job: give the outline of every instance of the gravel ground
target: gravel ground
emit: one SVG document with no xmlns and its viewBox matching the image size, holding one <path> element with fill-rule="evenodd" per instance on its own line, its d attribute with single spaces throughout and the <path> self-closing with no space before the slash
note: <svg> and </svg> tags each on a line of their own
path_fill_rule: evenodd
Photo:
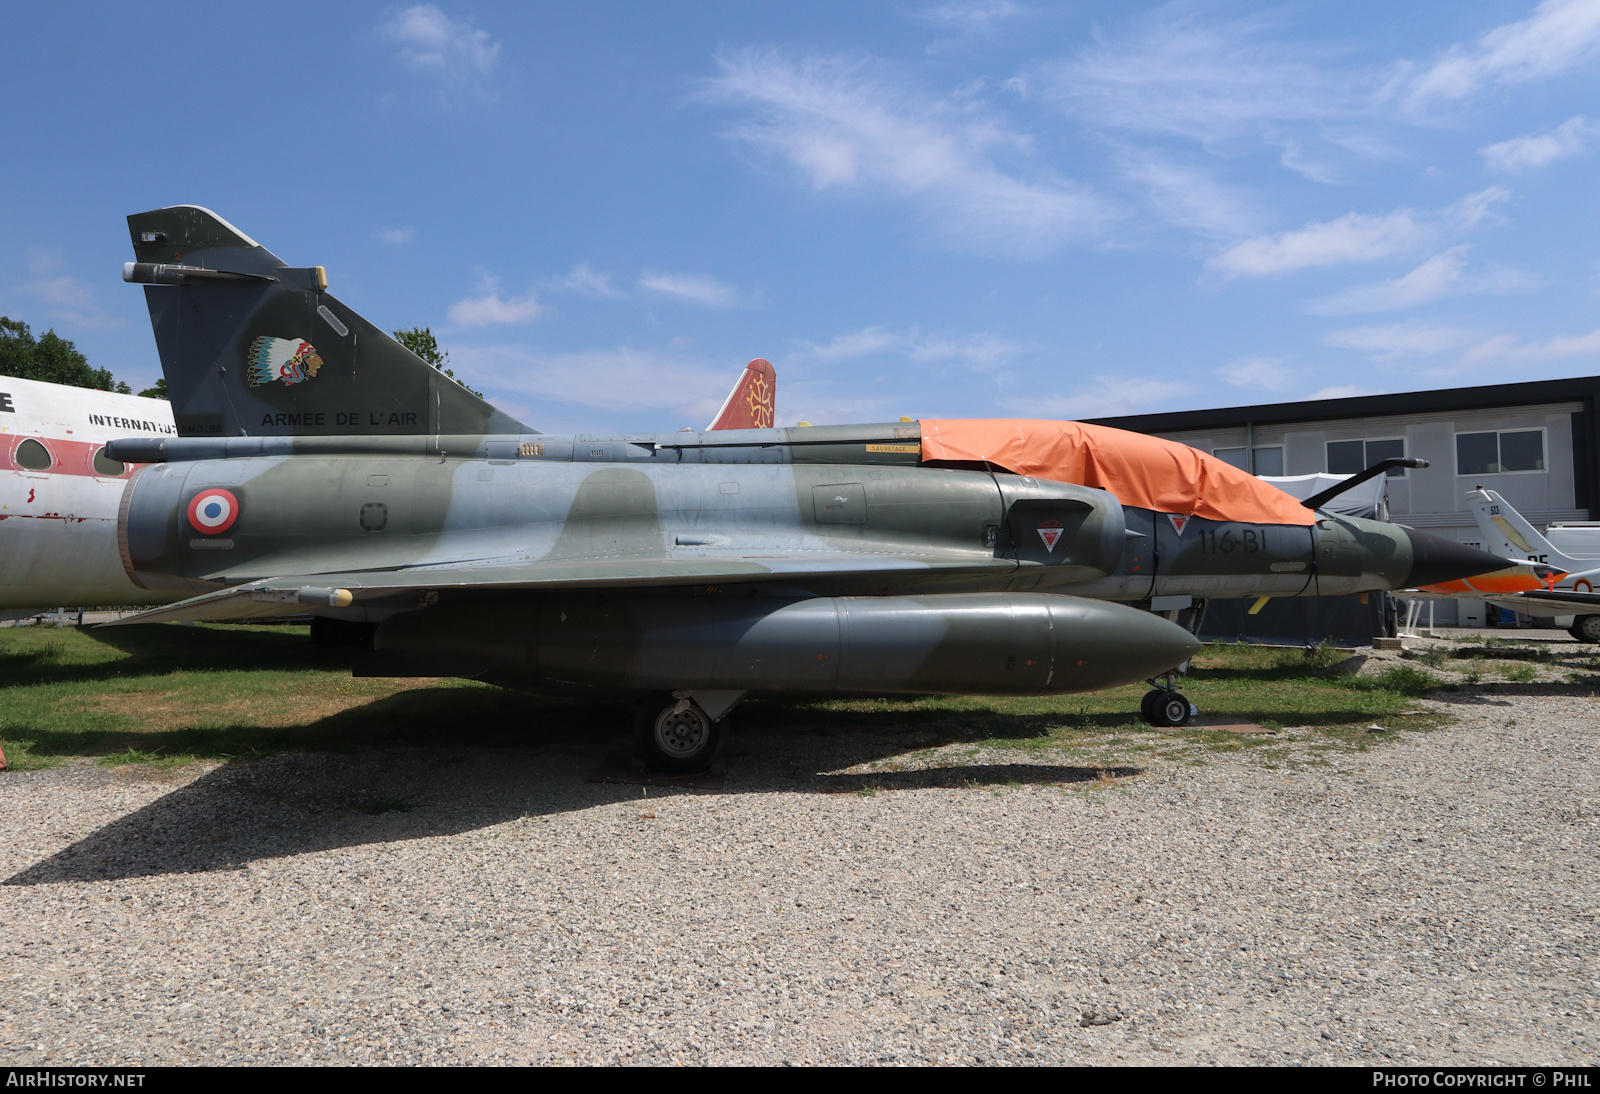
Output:
<svg viewBox="0 0 1600 1094">
<path fill-rule="evenodd" d="M 909 733 L 741 735 L 722 791 L 663 791 L 583 782 L 614 742 L 563 743 L 516 752 L 442 749 L 290 756 L 175 773 L 84 765 L 0 775 L 0 1060 L 8 1064 L 633 1062 L 640 1063 L 1593 1063 L 1600 1048 L 1594 838 L 1600 813 L 1591 740 L 1600 700 L 1560 684 L 1505 684 L 1447 694 L 1457 723 L 1360 752 L 1273 768 L 1245 752 L 1101 773 L 1027 756 L 951 749 L 920 762 L 934 769 L 860 774 L 920 743 Z M 364 812 L 404 798 L 410 811 Z"/>
</svg>

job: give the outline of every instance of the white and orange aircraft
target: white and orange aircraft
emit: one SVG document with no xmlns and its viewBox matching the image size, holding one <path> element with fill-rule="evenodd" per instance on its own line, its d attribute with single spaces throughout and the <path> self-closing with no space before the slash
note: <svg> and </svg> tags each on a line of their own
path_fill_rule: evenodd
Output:
<svg viewBox="0 0 1600 1094">
<path fill-rule="evenodd" d="M 1600 595 L 1594 591 L 1600 575 L 1594 559 L 1577 559 L 1560 551 L 1497 492 L 1480 487 L 1467 493 L 1487 551 L 1513 560 L 1526 559 L 1504 569 L 1463 579 L 1424 587 L 1399 594 L 1408 597 L 1481 600 L 1527 614 L 1543 616 L 1573 615 L 1570 633 L 1580 641 L 1600 642 Z"/>
<path fill-rule="evenodd" d="M 160 604 L 171 598 L 136 587 L 124 571 L 117 542 L 117 517 L 123 489 L 137 467 L 108 459 L 103 452 L 106 441 L 136 435 L 177 435 L 171 408 L 167 401 L 0 376 L 0 608 L 38 608 L 64 606 Z"/>
<path fill-rule="evenodd" d="M 65 606 L 162 604 L 175 598 L 135 586 L 124 569 L 117 533 L 119 507 L 126 484 L 139 466 L 110 460 L 103 452 L 106 441 L 136 435 L 178 435 L 168 401 L 0 376 L 0 609 L 35 609 Z M 756 358 L 744 368 L 709 429 L 771 428 L 775 406 L 775 371 L 768 361 Z"/>
</svg>

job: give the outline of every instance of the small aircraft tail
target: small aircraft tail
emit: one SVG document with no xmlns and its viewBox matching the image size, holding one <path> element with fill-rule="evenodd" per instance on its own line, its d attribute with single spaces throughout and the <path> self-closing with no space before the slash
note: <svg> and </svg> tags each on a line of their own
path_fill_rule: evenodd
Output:
<svg viewBox="0 0 1600 1094">
<path fill-rule="evenodd" d="M 758 358 L 749 362 L 707 430 L 772 428 L 774 424 L 776 371 L 768 361 Z"/>
<path fill-rule="evenodd" d="M 211 211 L 195 206 L 176 206 L 128 216 L 136 261 L 124 265 L 123 280 L 143 285 L 179 436 L 183 437 L 527 433 L 528 428 L 471 393 L 331 296 L 323 267 L 293 268 Z"/>
<path fill-rule="evenodd" d="M 1467 493 L 1466 497 L 1472 503 L 1476 521 L 1485 537 L 1484 550 L 1511 558 L 1546 564 L 1571 573 L 1591 569 L 1593 563 L 1571 558 L 1556 548 L 1515 509 L 1493 490 L 1478 488 Z"/>
</svg>

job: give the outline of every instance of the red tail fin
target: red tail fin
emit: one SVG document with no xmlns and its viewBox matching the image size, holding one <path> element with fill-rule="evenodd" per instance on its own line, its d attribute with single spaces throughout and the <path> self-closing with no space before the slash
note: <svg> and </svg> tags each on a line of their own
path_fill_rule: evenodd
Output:
<svg viewBox="0 0 1600 1094">
<path fill-rule="evenodd" d="M 717 430 L 757 428 L 771 428 L 774 424 L 776 376 L 773 366 L 763 358 L 750 361 L 707 430 Z"/>
</svg>

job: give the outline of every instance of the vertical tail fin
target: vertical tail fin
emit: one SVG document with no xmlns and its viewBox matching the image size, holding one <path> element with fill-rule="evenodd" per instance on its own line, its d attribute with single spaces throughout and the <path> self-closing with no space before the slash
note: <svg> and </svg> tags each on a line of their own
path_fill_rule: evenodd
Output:
<svg viewBox="0 0 1600 1094">
<path fill-rule="evenodd" d="M 177 206 L 128 216 L 136 261 L 124 265 L 123 279 L 143 285 L 177 427 L 181 436 L 525 433 L 527 427 L 482 400 L 429 365 L 329 294 L 323 267 L 293 268 L 211 211 L 195 206 Z"/>
<path fill-rule="evenodd" d="M 1557 549 L 1516 510 L 1502 499 L 1496 491 L 1479 488 L 1468 492 L 1467 499 L 1472 503 L 1475 518 L 1485 538 L 1484 549 L 1509 557 L 1544 563 L 1572 572 L 1592 568 L 1589 563 L 1571 558 Z"/>
<path fill-rule="evenodd" d="M 774 367 L 767 361 L 759 358 L 749 362 L 707 430 L 770 428 L 774 426 L 776 377 Z"/>
</svg>

